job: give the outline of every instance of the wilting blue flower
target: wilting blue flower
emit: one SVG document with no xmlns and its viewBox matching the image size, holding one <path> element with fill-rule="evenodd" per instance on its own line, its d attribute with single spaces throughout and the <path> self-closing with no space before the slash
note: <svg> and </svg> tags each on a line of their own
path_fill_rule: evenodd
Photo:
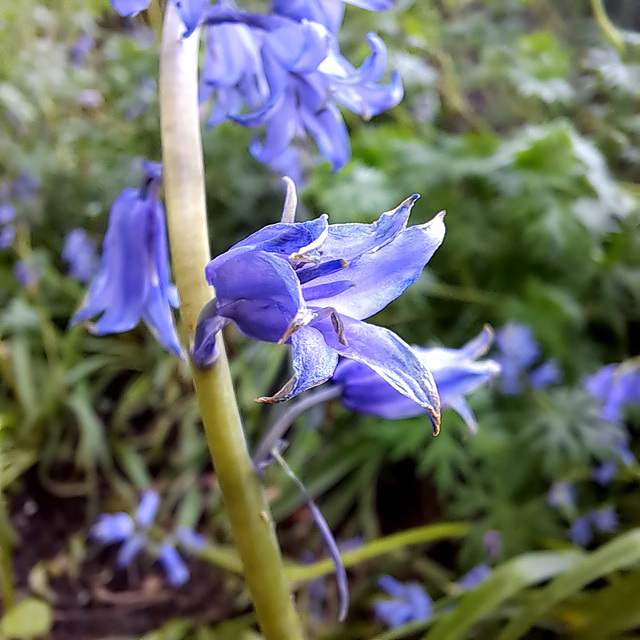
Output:
<svg viewBox="0 0 640 640">
<path fill-rule="evenodd" d="M 193 359 L 198 366 L 207 366 L 216 360 L 215 335 L 231 319 L 242 333 L 253 339 L 292 344 L 294 376 L 274 397 L 260 399 L 269 402 L 286 400 L 329 379 L 334 372 L 340 356 L 366 364 L 398 391 L 428 410 L 435 428 L 439 425 L 440 404 L 433 377 L 408 345 L 390 330 L 361 322 L 382 309 L 418 279 L 424 267 L 444 238 L 445 228 L 442 213 L 426 224 L 406 228 L 407 219 L 417 196 L 413 195 L 373 224 L 329 224 L 326 215 L 305 223 L 286 222 L 270 225 L 253 234 L 210 262 L 206 268 L 206 279 L 215 289 L 217 298 L 203 308 L 196 330 Z M 293 221 L 295 188 L 290 180 L 284 219 Z"/>
<path fill-rule="evenodd" d="M 95 273 L 97 265 L 96 246 L 95 241 L 87 237 L 85 229 L 80 228 L 75 228 L 68 233 L 65 239 L 62 251 L 62 258 L 68 266 L 71 277 L 81 282 L 85 283 L 89 281 Z"/>
<path fill-rule="evenodd" d="M 495 530 L 487 530 L 483 536 L 483 545 L 490 559 L 493 559 L 499 556 L 502 550 L 502 539 L 500 533 Z"/>
<path fill-rule="evenodd" d="M 574 484 L 570 482 L 559 482 L 552 485 L 548 493 L 548 504 L 552 507 L 557 509 L 562 507 L 567 508 L 575 507 L 576 503 L 576 492 Z"/>
<path fill-rule="evenodd" d="M 282 15 L 298 21 L 307 20 L 320 23 L 333 32 L 337 31 L 342 21 L 345 2 L 372 11 L 377 11 L 390 8 L 392 4 L 391 0 L 272 0 L 271 5 L 275 14 Z"/>
<path fill-rule="evenodd" d="M 10 204 L 2 204 L 0 207 L 0 249 L 9 247 L 12 244 L 15 237 L 15 226 L 13 222 L 15 218 L 15 207 Z"/>
<path fill-rule="evenodd" d="M 477 423 L 473 414 L 465 399 L 465 395 L 473 391 L 499 373 L 499 365 L 491 360 L 476 360 L 488 351 L 494 335 L 489 327 L 485 327 L 479 335 L 460 349 L 431 348 L 427 349 L 414 346 L 413 350 L 424 365 L 433 375 L 440 398 L 441 408 L 453 408 L 464 420 L 471 432 L 477 431 Z M 343 360 L 338 365 L 332 378 L 332 383 L 343 386 L 342 403 L 350 410 L 387 419 L 397 419 L 414 417 L 425 413 L 425 409 L 397 391 L 375 372 L 364 364 L 350 360 Z"/>
<path fill-rule="evenodd" d="M 41 265 L 23 260 L 19 260 L 15 265 L 13 271 L 16 278 L 21 285 L 26 288 L 30 288 L 39 282 L 43 274 L 43 270 Z"/>
<path fill-rule="evenodd" d="M 482 563 L 474 567 L 455 582 L 456 586 L 463 590 L 468 590 L 474 588 L 489 577 L 491 570 L 487 564 Z"/>
<path fill-rule="evenodd" d="M 373 33 L 367 37 L 372 53 L 357 70 L 340 53 L 334 34 L 320 23 L 304 20 L 300 22 L 278 15 L 261 16 L 217 6 L 208 9 L 204 15 L 204 22 L 210 25 L 209 36 L 211 40 L 203 68 L 203 98 L 215 89 L 217 102 L 210 124 L 215 124 L 227 117 L 246 127 L 266 126 L 263 141 L 255 140 L 249 149 L 255 158 L 266 164 L 277 165 L 279 157 L 287 151 L 296 136 L 302 138 L 309 134 L 332 165 L 334 171 L 345 165 L 350 156 L 348 131 L 333 99 L 367 119 L 398 104 L 404 93 L 398 73 L 393 74 L 389 85 L 377 84 L 386 68 L 386 50 L 381 40 Z M 245 107 L 252 112 L 243 113 Z M 229 27 L 222 32 L 221 26 Z"/>
<path fill-rule="evenodd" d="M 377 618 L 389 627 L 397 627 L 408 623 L 428 620 L 433 615 L 433 605 L 431 597 L 426 593 L 422 586 L 415 582 L 410 582 L 405 585 L 390 576 L 386 575 L 379 578 L 378 583 L 379 587 L 388 593 L 393 598 L 389 600 L 375 599 L 374 604 L 374 611 Z"/>
<path fill-rule="evenodd" d="M 614 461 L 608 461 L 592 468 L 591 475 L 592 479 L 597 482 L 600 486 L 605 487 L 611 484 L 611 483 L 617 474 L 618 468 L 618 464 Z"/>
<path fill-rule="evenodd" d="M 183 22 L 186 28 L 185 37 L 189 36 L 197 27 L 204 8 L 209 4 L 209 0 L 173 0 L 179 12 Z M 111 5 L 122 17 L 133 16 L 148 8 L 151 0 L 111 0 Z"/>
<path fill-rule="evenodd" d="M 572 542 L 577 545 L 584 546 L 588 545 L 593 539 L 593 529 L 605 533 L 611 533 L 616 531 L 619 527 L 618 516 L 613 506 L 609 506 L 601 509 L 592 511 L 576 519 L 570 527 L 569 534 Z"/>
<path fill-rule="evenodd" d="M 95 43 L 92 37 L 84 31 L 78 38 L 69 50 L 69 58 L 71 66 L 75 68 L 81 68 L 84 64 L 86 56 L 94 47 Z"/>
<path fill-rule="evenodd" d="M 127 188 L 121 193 L 112 206 L 108 228 L 103 245 L 103 253 L 100 269 L 93 281 L 84 302 L 71 320 L 71 326 L 100 314 L 100 319 L 90 327 L 92 332 L 98 335 L 128 331 L 134 328 L 141 318 L 162 345 L 180 355 L 181 351 L 174 324 L 171 307 L 177 308 L 179 304 L 177 292 L 170 279 L 164 210 L 158 198 L 157 193 L 161 180 L 161 165 L 144 161 L 145 178 L 140 189 Z"/>
<path fill-rule="evenodd" d="M 607 365 L 591 376 L 587 377 L 584 382 L 585 387 L 602 406 L 600 415 L 605 420 L 612 422 L 618 422 L 622 418 L 624 409 L 627 405 L 640 403 L 640 368 L 635 360 L 618 364 L 611 364 Z"/>
</svg>

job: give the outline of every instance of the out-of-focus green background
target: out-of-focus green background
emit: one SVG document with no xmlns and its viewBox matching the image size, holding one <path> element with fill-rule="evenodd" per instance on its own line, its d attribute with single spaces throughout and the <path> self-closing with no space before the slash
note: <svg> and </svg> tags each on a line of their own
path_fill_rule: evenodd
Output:
<svg viewBox="0 0 640 640">
<path fill-rule="evenodd" d="M 416 225 L 447 209 L 447 237 L 420 280 L 373 319 L 414 344 L 459 347 L 488 323 L 498 328 L 510 321 L 530 325 L 544 357 L 558 359 L 562 383 L 505 397 L 498 382 L 470 396 L 480 429 L 472 438 L 456 413 L 445 411 L 441 434 L 434 440 L 426 418 L 386 421 L 355 415 L 334 403 L 302 415 L 291 434 L 288 461 L 321 507 L 339 542 L 358 537 L 366 559 L 349 568 L 352 604 L 346 624 L 338 625 L 334 578 L 301 579 L 297 598 L 311 638 L 463 638 L 494 639 L 515 619 L 511 640 L 640 638 L 640 466 L 623 466 L 606 489 L 591 480 L 592 468 L 603 459 L 602 432 L 628 429 L 635 449 L 640 414 L 631 406 L 622 424 L 605 423 L 581 381 L 605 364 L 637 357 L 640 351 L 640 33 L 640 8 L 633 0 L 604 3 L 617 32 L 584 0 L 406 1 L 390 12 L 372 13 L 348 6 L 341 37 L 344 54 L 357 65 L 367 54 L 364 34 L 374 29 L 389 49 L 389 67 L 401 72 L 407 94 L 399 107 L 366 123 L 346 112 L 354 159 L 337 175 L 320 163 L 301 192 L 301 219 L 328 212 L 332 222 L 371 221 L 415 191 L 422 195 L 411 215 Z M 2 585 L 27 603 L 3 627 L 11 637 L 201 639 L 256 637 L 243 581 L 215 563 L 215 550 L 227 550 L 230 538 L 185 364 L 164 352 L 144 327 L 122 335 L 94 338 L 83 327 L 65 328 L 86 289 L 69 277 L 60 255 L 66 233 L 80 226 L 100 245 L 115 196 L 140 178 L 139 158 L 160 159 L 157 95 L 158 42 L 150 15 L 123 22 L 105 0 L 0 1 L 0 183 L 3 201 L 16 207 L 17 238 L 0 253 L 0 389 L 1 485 L 5 501 L 0 536 L 5 555 Z M 279 180 L 251 158 L 247 150 L 252 133 L 229 123 L 203 133 L 212 250 L 218 254 L 249 233 L 279 218 L 284 194 Z M 159 568 L 144 559 L 127 572 L 115 571 L 115 552 L 87 539 L 98 513 L 134 509 L 141 491 L 152 487 L 162 495 L 159 529 L 182 524 L 195 527 L 209 540 L 211 553 L 188 559 L 192 580 L 175 593 L 164 582 Z M 286 347 L 249 342 L 232 328 L 226 335 L 248 440 L 254 443 L 282 408 L 257 405 L 253 399 L 276 389 L 289 373 Z M 295 563 L 323 557 L 323 544 L 295 486 L 275 468 L 264 477 L 285 555 Z M 375 581 L 383 574 L 420 583 L 434 599 L 436 615 L 430 620 L 387 631 L 373 616 L 372 602 L 382 595 Z M 619 514 L 619 530 L 598 535 L 587 551 L 572 547 L 567 530 L 577 515 L 612 505 Z M 578 503 L 564 512 L 548 506 L 548 488 L 560 481 L 575 482 Z M 461 593 L 454 581 L 472 566 L 488 562 L 494 569 L 479 589 Z M 19 259 L 41 272 L 40 281 L 25 289 L 13 274 Z M 415 538 L 393 542 L 391 553 L 377 553 L 376 539 L 410 528 Z M 10 192 L 16 178 L 31 175 L 38 185 L 24 202 Z M 482 536 L 489 530 L 499 531 L 503 549 L 489 560 Z M 455 535 L 425 535 L 416 526 L 462 523 Z M 72 50 L 84 33 L 95 43 L 79 61 Z"/>
</svg>

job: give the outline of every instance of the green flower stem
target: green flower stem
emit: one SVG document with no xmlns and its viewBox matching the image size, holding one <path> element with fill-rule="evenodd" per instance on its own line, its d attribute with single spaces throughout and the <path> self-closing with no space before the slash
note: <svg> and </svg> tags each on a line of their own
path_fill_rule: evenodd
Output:
<svg viewBox="0 0 640 640">
<path fill-rule="evenodd" d="M 591 7 L 597 22 L 607 38 L 619 51 L 623 51 L 625 47 L 625 42 L 620 32 L 617 28 L 611 21 L 608 16 L 602 0 L 591 0 Z"/>
<path fill-rule="evenodd" d="M 193 367 L 193 378 L 208 443 L 225 506 L 264 640 L 299 640 L 303 638 L 301 624 L 294 606 L 275 534 L 275 528 L 249 455 L 238 410 L 223 342 L 219 335 L 220 357 L 214 367 L 204 370 Z M 213 296 L 204 278 L 204 268 L 210 258 L 208 239 L 199 115 L 197 70 L 199 37 L 197 32 L 187 39 L 182 38 L 184 28 L 173 2 L 166 5 L 160 61 L 160 104 L 164 183 L 170 244 L 174 272 L 181 300 L 180 310 L 187 336 L 192 339 L 200 310 Z"/>
</svg>

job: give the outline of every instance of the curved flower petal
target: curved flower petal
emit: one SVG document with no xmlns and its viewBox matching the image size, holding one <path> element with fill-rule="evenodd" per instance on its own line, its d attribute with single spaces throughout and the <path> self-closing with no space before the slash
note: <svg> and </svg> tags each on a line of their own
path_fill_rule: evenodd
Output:
<svg viewBox="0 0 640 640">
<path fill-rule="evenodd" d="M 90 536 L 95 539 L 104 544 L 124 541 L 132 535 L 135 527 L 133 520 L 128 514 L 121 512 L 110 514 L 101 514 L 95 524 L 91 527 Z"/>
<path fill-rule="evenodd" d="M 460 396 L 448 396 L 445 402 L 443 399 L 443 408 L 452 408 L 464 421 L 471 435 L 477 433 L 478 427 L 477 421 L 474 414 L 465 399 L 461 394 Z"/>
<path fill-rule="evenodd" d="M 312 326 L 317 327 L 322 333 L 327 344 L 343 356 L 365 364 L 375 371 L 396 390 L 425 408 L 430 415 L 435 433 L 439 432 L 440 416 L 440 400 L 433 376 L 420 361 L 409 345 L 388 329 L 365 323 L 341 314 L 346 344 L 340 342 L 334 327 L 329 319 L 312 322 Z"/>
<path fill-rule="evenodd" d="M 193 360 L 196 365 L 202 368 L 212 365 L 217 360 L 219 353 L 216 344 L 216 338 L 218 333 L 230 320 L 222 317 L 217 314 L 217 300 L 213 299 L 203 307 L 199 315 L 197 322 L 194 339 L 194 344 L 191 350 L 191 355 Z"/>
<path fill-rule="evenodd" d="M 359 68 L 355 69 L 340 53 L 336 43 L 329 55 L 324 58 L 318 68 L 322 72 L 326 74 L 330 79 L 335 78 L 338 87 L 345 85 L 357 85 L 377 82 L 385 73 L 387 61 L 387 55 L 386 48 L 382 40 L 375 33 L 368 33 L 367 40 L 371 53 Z"/>
<path fill-rule="evenodd" d="M 299 282 L 292 267 L 287 260 L 273 254 L 247 247 L 241 247 L 232 250 L 214 259 L 207 265 L 205 272 L 207 280 L 215 289 L 217 297 L 216 308 L 219 315 L 232 320 L 236 323 L 240 331 L 249 337 L 270 342 L 278 342 L 287 332 L 292 323 L 306 324 L 311 317 L 304 302 Z"/>
<path fill-rule="evenodd" d="M 147 541 L 146 535 L 142 533 L 137 533 L 125 541 L 119 550 L 116 561 L 118 566 L 122 568 L 128 566 L 144 547 Z"/>
<path fill-rule="evenodd" d="M 111 5 L 118 13 L 122 17 L 134 16 L 149 7 L 150 0 L 111 0 Z"/>
<path fill-rule="evenodd" d="M 158 559 L 166 573 L 167 579 L 172 586 L 178 587 L 183 585 L 189 580 L 190 576 L 189 570 L 177 551 L 173 546 L 167 543 L 161 543 L 158 555 Z"/>
<path fill-rule="evenodd" d="M 312 326 L 306 326 L 293 333 L 290 339 L 293 349 L 293 363 L 294 375 L 279 392 L 269 398 L 259 398 L 260 402 L 278 402 L 288 400 L 308 389 L 318 385 L 331 378 L 338 363 L 338 354 L 332 349 L 328 347 L 321 332 Z"/>
<path fill-rule="evenodd" d="M 358 319 L 365 319 L 379 311 L 396 298 L 421 275 L 423 269 L 444 239 L 445 229 L 443 218 L 445 214 L 441 213 L 428 223 L 408 228 L 401 233 L 393 240 L 376 251 L 364 254 L 351 263 L 344 273 L 330 274 L 312 281 L 314 285 L 329 283 L 337 279 L 347 279 L 355 284 L 353 288 L 328 298 L 313 300 L 313 307 L 333 306 L 339 313 Z"/>
<path fill-rule="evenodd" d="M 155 517 L 160 501 L 160 497 L 158 493 L 154 491 L 146 491 L 143 494 L 135 515 L 135 520 L 138 526 L 145 528 L 149 527 Z"/>
</svg>

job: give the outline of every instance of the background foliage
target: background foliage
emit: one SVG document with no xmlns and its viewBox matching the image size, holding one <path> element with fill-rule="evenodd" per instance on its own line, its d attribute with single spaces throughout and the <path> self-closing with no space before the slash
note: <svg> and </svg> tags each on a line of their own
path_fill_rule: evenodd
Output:
<svg viewBox="0 0 640 640">
<path fill-rule="evenodd" d="M 350 568 L 353 605 L 346 626 L 337 626 L 334 582 L 309 581 L 330 571 L 298 565 L 299 601 L 311 637 L 370 638 L 633 638 L 640 628 L 638 464 L 620 468 L 613 484 L 603 489 L 591 480 L 592 466 L 607 457 L 601 435 L 621 427 L 603 421 L 581 380 L 605 364 L 639 356 L 640 348 L 640 235 L 637 230 L 640 159 L 640 43 L 634 2 L 606 2 L 611 18 L 624 30 L 619 48 L 610 42 L 587 2 L 446 0 L 442 2 L 401 2 L 396 10 L 375 14 L 348 7 L 343 36 L 344 52 L 355 62 L 366 56 L 363 34 L 376 29 L 388 45 L 390 66 L 402 74 L 407 96 L 397 109 L 366 123 L 347 113 L 354 159 L 337 175 L 322 164 L 311 171 L 302 195 L 302 218 L 328 211 L 333 222 L 370 221 L 414 192 L 422 193 L 411 217 L 418 224 L 447 209 L 447 238 L 419 282 L 373 319 L 415 344 L 459 347 L 484 325 L 529 324 L 545 356 L 558 360 L 564 381 L 546 389 L 504 396 L 498 384 L 471 397 L 481 429 L 471 438 L 454 412 L 445 413 L 441 435 L 434 440 L 424 418 L 388 422 L 351 414 L 334 403 L 303 415 L 290 435 L 289 463 L 316 499 L 339 540 L 363 538 L 361 561 Z M 120 190 L 137 182 L 140 157 L 160 160 L 156 79 L 158 50 L 152 14 L 134 22 L 121 22 L 105 0 L 1 3 L 2 51 L 0 58 L 0 179 L 7 187 L 27 171 L 40 185 L 25 201 L 8 194 L 18 213 L 14 245 L 0 251 L 0 420 L 2 489 L 12 518 L 0 530 L 4 550 L 12 547 L 15 590 L 28 619 L 46 602 L 45 629 L 23 629 L 19 615 L 3 621 L 5 633 L 23 638 L 46 633 L 53 619 L 56 637 L 143 636 L 147 638 L 254 638 L 242 582 L 223 568 L 229 537 L 185 364 L 164 353 L 144 328 L 105 338 L 92 337 L 83 327 L 65 328 L 85 289 L 69 277 L 60 255 L 66 233 L 81 225 L 98 243 L 104 235 L 109 207 Z M 124 576 L 115 572 L 114 556 L 86 538 L 99 512 L 134 509 L 141 491 L 151 486 L 163 495 L 159 522 L 195 526 L 211 541 L 208 550 L 190 561 L 192 581 L 164 612 L 159 571 L 144 565 Z M 226 124 L 204 134 L 207 192 L 214 254 L 280 216 L 282 184 L 246 152 L 250 132 Z M 271 393 L 287 376 L 286 348 L 249 342 L 231 329 L 227 337 L 248 438 L 254 443 L 280 410 L 255 404 L 253 398 Z M 294 485 L 275 469 L 265 476 L 286 555 L 294 561 L 323 554 L 321 541 Z M 386 631 L 371 614 L 379 574 L 420 581 L 437 602 L 433 619 Z M 619 532 L 600 534 L 588 551 L 572 547 L 567 528 L 577 515 L 614 505 L 620 520 Z M 499 531 L 503 544 L 490 577 L 476 589 L 462 593 L 453 581 L 472 566 L 488 560 L 482 540 L 487 530 Z M 444 543 L 419 533 L 378 555 L 375 540 L 406 528 L 453 521 L 466 525 Z M 575 481 L 579 501 L 567 511 L 551 509 L 546 496 L 553 482 Z M 13 275 L 18 259 L 41 269 L 42 279 L 26 288 Z M 84 32 L 96 42 L 80 65 L 74 64 L 71 49 Z M 107 606 L 137 620 L 111 629 L 100 618 Z M 640 414 L 632 408 L 625 417 L 636 449 Z M 11 598 L 4 564 L 5 603 Z"/>
</svg>

